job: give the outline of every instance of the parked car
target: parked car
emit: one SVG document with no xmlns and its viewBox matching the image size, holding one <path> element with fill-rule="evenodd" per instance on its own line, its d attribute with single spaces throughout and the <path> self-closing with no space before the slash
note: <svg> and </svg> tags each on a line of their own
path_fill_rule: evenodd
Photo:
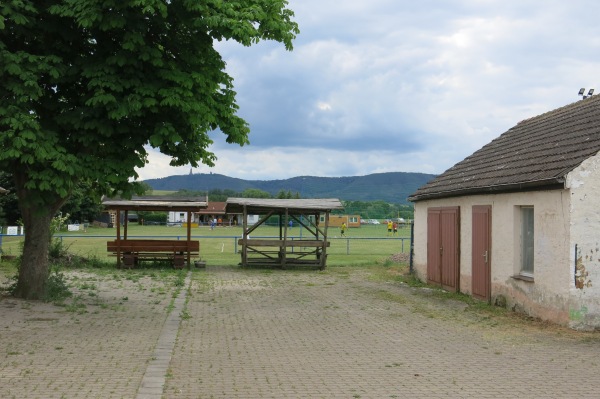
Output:
<svg viewBox="0 0 600 399">
<path fill-rule="evenodd" d="M 378 225 L 381 223 L 378 220 L 374 219 L 370 219 L 369 222 L 370 220 L 370 224 Z"/>
</svg>

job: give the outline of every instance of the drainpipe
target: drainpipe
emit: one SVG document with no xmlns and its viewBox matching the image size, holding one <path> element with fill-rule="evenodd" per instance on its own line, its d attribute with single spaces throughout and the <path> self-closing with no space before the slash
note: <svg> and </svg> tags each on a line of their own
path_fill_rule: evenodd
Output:
<svg viewBox="0 0 600 399">
<path fill-rule="evenodd" d="M 410 235 L 411 240 L 410 243 L 409 262 L 409 271 L 411 275 L 413 272 L 413 262 L 414 242 L 414 220 L 411 221 L 410 230 L 411 228 Z"/>
<path fill-rule="evenodd" d="M 574 263 L 574 285 L 576 289 L 577 287 L 577 254 L 578 246 L 579 245 L 575 244 L 575 248 Z"/>
</svg>

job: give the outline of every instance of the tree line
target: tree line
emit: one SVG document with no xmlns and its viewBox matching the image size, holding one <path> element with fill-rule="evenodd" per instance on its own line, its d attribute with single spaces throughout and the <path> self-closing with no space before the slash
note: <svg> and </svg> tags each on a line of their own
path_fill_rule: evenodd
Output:
<svg viewBox="0 0 600 399">
<path fill-rule="evenodd" d="M 414 213 L 412 205 L 397 203 L 390 203 L 381 200 L 375 201 L 341 201 L 345 209 L 332 211 L 332 214 L 360 215 L 363 219 L 389 219 L 402 218 L 407 220 L 413 219 Z M 294 192 L 290 190 L 280 190 L 277 194 L 273 195 L 271 193 L 258 189 L 251 188 L 240 192 L 229 189 L 214 189 L 206 191 L 199 191 L 184 189 L 179 190 L 171 195 L 173 196 L 192 197 L 207 197 L 209 202 L 224 202 L 229 198 L 256 198 L 297 199 L 301 198 L 299 192 Z"/>
<path fill-rule="evenodd" d="M 70 222 L 93 222 L 103 211 L 100 194 L 94 191 L 94 185 L 87 181 L 81 181 L 74 188 L 68 200 L 57 213 L 68 214 Z M 360 215 L 363 219 L 389 219 L 396 218 L 413 219 L 413 210 L 411 205 L 393 204 L 382 201 L 342 201 L 345 209 L 332 212 L 334 214 Z M 170 195 L 174 197 L 207 197 L 209 202 L 224 202 L 230 197 L 255 198 L 300 199 L 300 193 L 289 190 L 281 190 L 275 195 L 265 191 L 253 188 L 239 192 L 228 189 L 214 189 L 206 191 L 198 191 L 182 189 Z M 0 225 L 15 225 L 21 222 L 21 213 L 19 208 L 13 180 L 9 174 L 0 172 L 0 186 L 11 191 L 6 195 L 0 196 Z M 142 194 L 153 194 L 152 186 L 142 183 Z"/>
<path fill-rule="evenodd" d="M 101 201 L 101 194 L 95 190 L 94 184 L 89 181 L 80 181 L 73 189 L 69 198 L 54 216 L 61 214 L 65 215 L 69 215 L 68 222 L 76 222 L 93 221 L 102 213 L 103 209 Z M 0 187 L 7 189 L 10 193 L 0 196 L 0 226 L 22 224 L 22 214 L 19 205 L 13 178 L 7 173 L 0 172 Z"/>
<path fill-rule="evenodd" d="M 207 197 L 209 202 L 225 202 L 229 198 L 259 198 L 296 199 L 300 198 L 299 192 L 293 192 L 290 190 L 281 190 L 275 195 L 273 195 L 268 192 L 258 189 L 251 188 L 240 192 L 229 189 L 213 189 L 206 191 L 198 191 L 185 189 L 181 189 L 172 194 L 173 196 L 198 197 Z"/>
</svg>

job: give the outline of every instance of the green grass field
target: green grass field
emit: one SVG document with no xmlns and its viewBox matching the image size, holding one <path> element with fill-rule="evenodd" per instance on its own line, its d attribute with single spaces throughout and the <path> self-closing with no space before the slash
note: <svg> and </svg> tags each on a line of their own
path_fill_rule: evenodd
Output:
<svg viewBox="0 0 600 399">
<path fill-rule="evenodd" d="M 171 195 L 176 193 L 178 191 L 174 190 L 153 190 L 149 195 L 160 196 L 167 195 Z"/>
<path fill-rule="evenodd" d="M 385 225 L 366 225 L 359 228 L 351 228 L 346 233 L 347 238 L 341 238 L 339 228 L 330 228 L 328 234 L 331 245 L 328 249 L 328 265 L 364 265 L 384 262 L 390 255 L 402 252 L 407 253 L 410 248 L 410 231 L 408 227 L 399 230 L 398 235 L 394 237 L 389 237 Z M 240 254 L 236 253 L 238 240 L 242 235 L 242 228 L 238 226 L 216 227 L 212 230 L 207 226 L 192 228 L 192 238 L 200 241 L 200 257 L 210 265 L 237 265 L 240 261 Z M 106 250 L 106 242 L 116 238 L 116 228 L 88 228 L 87 231 L 69 232 L 64 231 L 57 235 L 70 253 L 109 262 L 116 261 L 114 257 L 109 256 Z M 173 239 L 186 239 L 186 227 L 150 226 L 142 226 L 135 224 L 129 224 L 128 229 L 128 238 L 150 238 L 167 237 Z M 22 237 L 11 237 L 3 236 L 1 248 L 4 254 L 20 255 Z M 261 226 L 251 234 L 251 238 L 266 237 L 278 237 L 280 229 L 276 226 Z M 295 226 L 288 230 L 288 237 L 293 239 L 310 238 L 310 233 Z M 121 235 L 124 230 L 121 226 Z"/>
</svg>

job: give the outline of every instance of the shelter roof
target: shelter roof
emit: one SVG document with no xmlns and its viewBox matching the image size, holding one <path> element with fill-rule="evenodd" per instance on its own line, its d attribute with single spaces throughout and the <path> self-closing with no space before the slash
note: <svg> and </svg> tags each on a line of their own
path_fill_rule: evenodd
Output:
<svg viewBox="0 0 600 399">
<path fill-rule="evenodd" d="M 106 199 L 101 202 L 107 210 L 123 210 L 146 211 L 184 211 L 197 212 L 207 208 L 207 203 L 199 198 L 195 197 L 173 197 L 150 196 L 146 197 L 134 197 L 130 200 L 118 199 Z"/>
<path fill-rule="evenodd" d="M 264 214 L 272 210 L 281 211 L 285 211 L 286 209 L 290 212 L 298 211 L 303 213 L 312 211 L 319 212 L 328 212 L 335 209 L 343 209 L 343 206 L 339 199 L 274 199 L 240 198 L 228 198 L 226 204 L 226 209 L 227 213 L 243 213 L 245 206 L 247 213 L 256 214 Z"/>
<path fill-rule="evenodd" d="M 197 213 L 204 214 L 224 214 L 226 213 L 225 209 L 226 205 L 226 202 L 217 202 L 209 201 L 207 204 L 207 208 L 200 211 Z"/>
<path fill-rule="evenodd" d="M 539 189 L 563 189 L 566 175 L 577 167 L 585 160 L 600 151 L 600 96 L 593 96 L 523 121 L 522 121 L 477 151 L 421 187 L 409 197 L 409 201 L 416 201 L 462 195 L 521 191 Z"/>
</svg>

